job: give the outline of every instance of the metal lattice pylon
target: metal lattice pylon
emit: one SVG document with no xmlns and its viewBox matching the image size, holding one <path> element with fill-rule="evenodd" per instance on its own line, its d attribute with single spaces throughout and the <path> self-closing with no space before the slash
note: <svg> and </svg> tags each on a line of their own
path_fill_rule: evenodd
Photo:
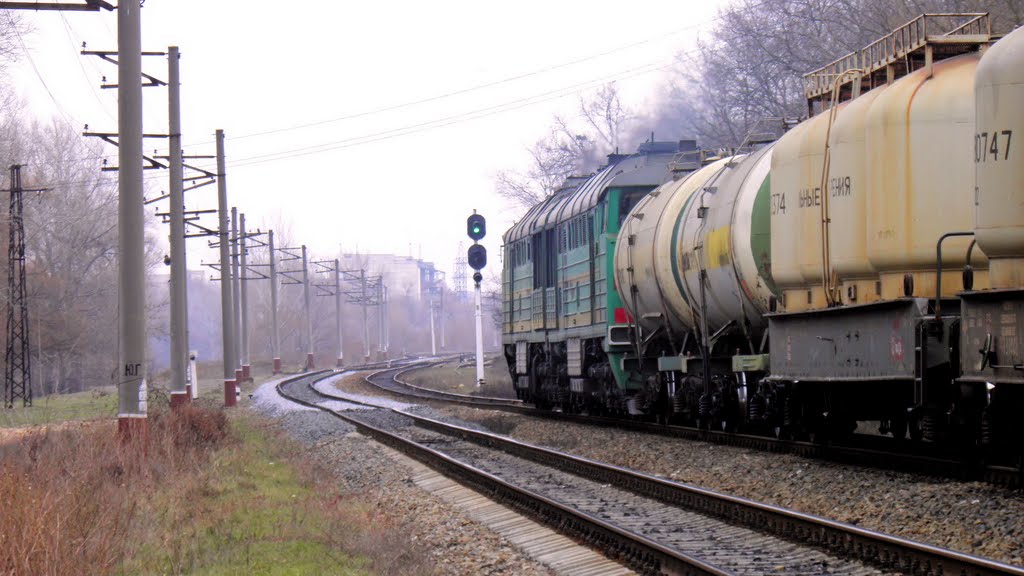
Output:
<svg viewBox="0 0 1024 576">
<path fill-rule="evenodd" d="M 5 407 L 13 408 L 15 401 L 21 399 L 24 406 L 32 406 L 32 395 L 25 263 L 25 238 L 23 216 L 23 192 L 20 165 L 15 165 L 10 168 L 10 210 L 8 260 L 7 340 L 5 360 Z"/>
<path fill-rule="evenodd" d="M 464 301 L 468 298 L 467 283 L 467 262 L 466 253 L 462 242 L 460 241 L 457 255 L 454 266 L 454 275 L 453 279 L 456 296 L 459 301 Z"/>
</svg>

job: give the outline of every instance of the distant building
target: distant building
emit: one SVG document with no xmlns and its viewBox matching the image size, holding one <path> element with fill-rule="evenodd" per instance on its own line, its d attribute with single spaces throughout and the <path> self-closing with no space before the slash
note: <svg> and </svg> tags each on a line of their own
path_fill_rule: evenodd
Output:
<svg viewBox="0 0 1024 576">
<path fill-rule="evenodd" d="M 391 297 L 403 296 L 422 301 L 428 300 L 428 295 L 444 278 L 444 273 L 436 269 L 433 263 L 406 256 L 387 254 L 349 254 L 342 255 L 340 264 L 343 270 L 349 271 L 366 270 L 368 276 L 381 275 Z"/>
</svg>

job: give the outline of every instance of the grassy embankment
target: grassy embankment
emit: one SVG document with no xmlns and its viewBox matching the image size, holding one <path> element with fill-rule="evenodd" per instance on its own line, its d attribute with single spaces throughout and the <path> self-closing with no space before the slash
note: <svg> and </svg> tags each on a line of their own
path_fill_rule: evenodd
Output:
<svg viewBox="0 0 1024 576">
<path fill-rule="evenodd" d="M 239 410 L 229 418 L 205 401 L 179 415 L 160 409 L 151 414 L 149 438 L 145 450 L 118 442 L 113 421 L 91 421 L 11 435 L 0 446 L 0 501 L 5 502 L 4 521 L 0 525 L 0 573 L 99 574 L 390 574 L 429 573 L 429 564 L 407 539 L 402 525 L 357 495 L 342 494 L 302 455 L 303 451 L 269 423 Z M 56 403 L 49 415 L 85 413 L 92 400 L 64 399 L 67 405 Z M 103 395 L 94 404 L 105 408 Z"/>
<path fill-rule="evenodd" d="M 13 409 L 0 409 L 0 428 L 14 428 L 35 426 L 65 422 L 110 418 L 116 418 L 118 406 L 117 392 L 115 386 L 100 386 L 87 391 L 67 394 L 54 394 L 34 398 L 32 407 L 26 408 L 16 403 Z M 220 377 L 221 369 L 219 365 L 207 363 L 200 366 L 197 371 L 200 375 L 199 398 L 215 404 L 223 401 L 223 381 Z M 160 393 L 168 384 L 169 374 L 165 371 L 150 377 L 149 384 L 151 394 L 150 403 L 166 404 L 166 395 Z M 255 376 L 256 384 L 243 384 L 242 389 L 244 395 L 261 382 L 265 381 L 266 377 Z M 264 372 L 269 373 L 269 364 Z"/>
</svg>

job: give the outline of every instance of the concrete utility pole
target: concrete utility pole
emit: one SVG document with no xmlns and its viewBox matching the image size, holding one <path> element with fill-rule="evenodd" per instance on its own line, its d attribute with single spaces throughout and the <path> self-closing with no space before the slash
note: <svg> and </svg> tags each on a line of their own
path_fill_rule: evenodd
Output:
<svg viewBox="0 0 1024 576">
<path fill-rule="evenodd" d="M 224 390 L 224 402 L 227 407 L 236 405 L 238 392 L 235 368 L 237 357 L 234 338 L 233 294 L 231 278 L 230 233 L 228 211 L 226 174 L 223 130 L 217 129 L 216 134 L 218 199 L 220 269 L 221 277 L 222 333 Z"/>
<path fill-rule="evenodd" d="M 441 284 L 438 290 L 440 296 L 439 299 L 439 318 L 441 341 L 441 350 L 447 350 L 446 341 L 446 321 L 445 298 L 445 288 L 443 284 Z"/>
<path fill-rule="evenodd" d="M 278 319 L 278 291 L 277 268 L 277 259 L 274 241 L 274 234 L 272 230 L 268 232 L 270 276 L 271 286 L 271 311 L 272 337 L 271 341 L 273 358 L 273 374 L 281 374 L 280 341 Z"/>
<path fill-rule="evenodd" d="M 386 312 L 384 302 L 384 285 L 382 280 L 377 286 L 378 316 L 378 326 L 379 330 L 378 337 L 378 353 L 382 358 L 386 358 L 385 338 L 386 336 Z"/>
<path fill-rule="evenodd" d="M 128 438 L 145 435 L 147 416 L 145 287 L 145 263 L 143 177 L 142 61 L 141 38 L 141 3 L 130 1 L 118 5 L 118 123 L 119 147 L 118 185 L 119 189 L 118 241 L 119 257 L 119 330 L 118 427 L 122 437 Z"/>
<path fill-rule="evenodd" d="M 389 321 L 390 315 L 390 309 L 389 290 L 387 286 L 383 286 L 384 295 L 384 299 L 382 303 L 386 314 L 384 315 L 385 321 L 384 325 L 385 331 L 385 354 L 388 355 L 390 348 L 390 325 Z"/>
<path fill-rule="evenodd" d="M 247 234 L 245 218 L 245 214 L 240 214 L 240 221 L 239 225 L 240 231 L 239 245 L 240 261 L 240 272 L 238 280 L 240 287 L 241 345 L 241 366 L 243 379 L 247 382 L 252 382 L 249 352 L 248 299 L 247 270 Z"/>
<path fill-rule="evenodd" d="M 436 357 L 437 351 L 435 329 L 435 302 L 431 294 L 429 302 L 430 325 L 431 337 L 431 354 Z"/>
<path fill-rule="evenodd" d="M 311 306 L 310 283 L 307 251 L 307 247 L 302 244 L 303 287 L 304 291 L 305 317 L 305 327 L 307 350 L 306 362 L 305 366 L 306 370 L 311 370 L 315 369 L 315 364 L 313 346 L 314 348 L 311 315 Z"/>
<path fill-rule="evenodd" d="M 340 260 L 335 258 L 334 263 L 335 303 L 336 311 L 336 323 L 338 346 L 337 362 L 336 366 L 341 368 L 344 364 L 343 337 L 342 308 L 342 290 L 341 279 Z"/>
<path fill-rule="evenodd" d="M 168 49 L 169 129 L 169 154 L 170 238 L 170 332 L 171 345 L 170 360 L 171 368 L 170 403 L 173 408 L 191 401 L 192 395 L 186 382 L 189 363 L 186 252 L 185 240 L 183 168 L 180 99 L 179 48 L 171 45 Z"/>
<path fill-rule="evenodd" d="M 370 357 L 370 350 L 368 324 L 368 308 L 367 281 L 365 269 L 360 269 L 361 296 L 363 319 L 363 332 L 364 354 L 364 361 L 369 361 Z"/>
<path fill-rule="evenodd" d="M 236 207 L 231 208 L 231 256 L 230 281 L 232 288 L 233 306 L 232 310 L 233 318 L 235 365 L 235 379 L 238 384 L 243 382 L 240 339 L 241 335 L 241 308 L 239 256 L 238 212 Z"/>
</svg>

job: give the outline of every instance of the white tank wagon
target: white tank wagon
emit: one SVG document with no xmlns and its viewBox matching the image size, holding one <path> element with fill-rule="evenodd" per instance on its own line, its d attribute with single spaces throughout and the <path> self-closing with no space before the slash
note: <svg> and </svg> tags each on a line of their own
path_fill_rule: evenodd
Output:
<svg viewBox="0 0 1024 576">
<path fill-rule="evenodd" d="M 873 44 L 804 77 L 810 117 L 777 140 L 710 157 L 704 151 L 696 169 L 654 189 L 611 219 L 622 226 L 605 228 L 608 273 L 615 282 L 607 305 L 606 330 L 574 356 L 567 351 L 564 370 L 557 353 L 543 365 L 542 374 L 565 374 L 572 394 L 577 382 L 601 379 L 613 393 L 593 397 L 602 411 L 635 414 L 716 428 L 817 439 L 866 431 L 869 423 L 879 434 L 938 444 L 981 461 L 1023 466 L 1024 383 L 1024 150 L 1015 139 L 1024 127 L 1024 31 L 1000 39 L 990 33 L 987 15 L 923 15 Z M 536 339 L 536 327 L 512 324 L 512 332 Z M 600 343 L 601 361 L 587 363 L 588 351 Z"/>
<path fill-rule="evenodd" d="M 972 140 L 973 150 L 976 220 L 974 229 L 977 245 L 989 258 L 989 288 L 961 293 L 960 388 L 974 391 L 974 405 L 982 411 L 979 423 L 979 441 L 988 451 L 1015 454 L 1024 475 L 1024 422 L 1020 415 L 1024 409 L 1024 244 L 1024 29 L 1017 29 L 987 50 L 981 59 L 975 77 L 975 126 Z"/>
<path fill-rule="evenodd" d="M 1023 409 L 1024 359 L 1017 336 L 1024 328 L 1024 160 L 1011 139 L 1024 120 L 1024 65 L 1019 31 L 996 43 L 983 14 L 918 18 L 893 34 L 920 40 L 903 46 L 885 39 L 807 77 L 809 109 L 819 111 L 771 145 L 705 163 L 701 169 L 655 190 L 629 213 L 618 236 L 613 267 L 616 285 L 632 321 L 632 350 L 619 361 L 647 395 L 637 406 L 686 422 L 799 437 L 847 434 L 868 421 L 883 434 L 923 441 L 973 445 L 1017 437 L 1023 430 L 1009 416 Z M 1019 458 L 1003 444 L 1000 458 Z"/>
<path fill-rule="evenodd" d="M 672 399 L 672 412 L 688 419 L 739 421 L 746 409 L 745 390 L 737 390 L 728 379 L 713 378 L 713 373 L 732 371 L 733 358 L 738 354 L 754 360 L 763 359 L 765 316 L 775 299 L 769 275 L 771 249 L 768 226 L 771 201 L 768 180 L 772 151 L 770 144 L 754 152 L 715 160 L 683 179 L 660 186 L 633 209 L 624 222 L 616 249 L 614 266 L 616 287 L 623 296 L 624 305 L 637 322 L 636 351 L 624 359 L 625 365 L 654 384 L 659 374 L 667 382 L 666 395 Z"/>
</svg>

